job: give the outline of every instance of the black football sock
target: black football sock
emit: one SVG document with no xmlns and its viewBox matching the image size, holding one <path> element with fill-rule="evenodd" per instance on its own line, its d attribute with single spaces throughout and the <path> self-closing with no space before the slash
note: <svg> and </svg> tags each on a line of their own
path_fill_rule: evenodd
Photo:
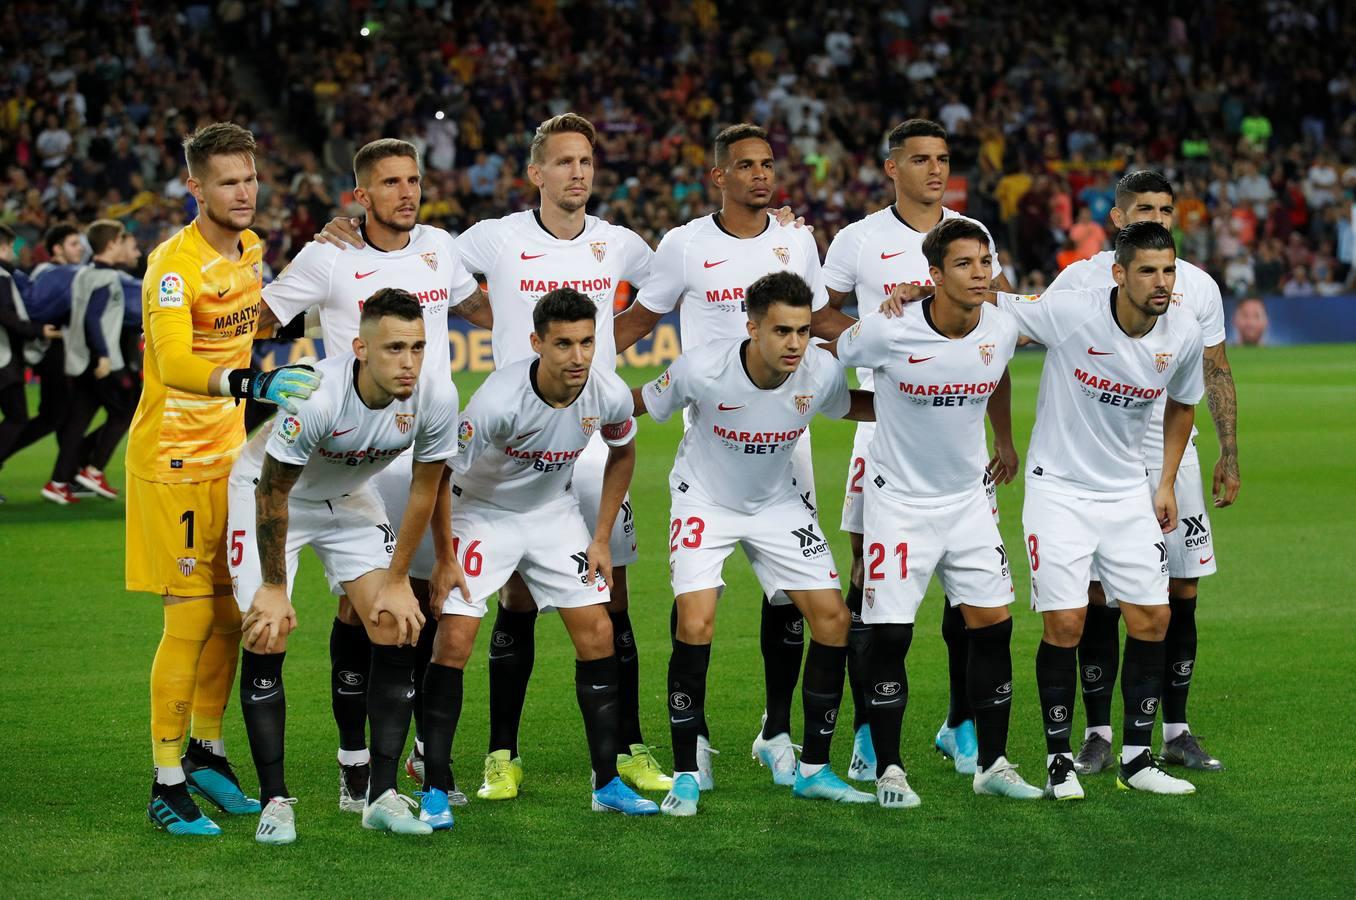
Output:
<svg viewBox="0 0 1356 900">
<path fill-rule="evenodd" d="M 1120 611 L 1115 607 L 1089 605 L 1082 636 L 1078 648 L 1078 669 L 1088 727 L 1110 727 L 1113 696 L 1118 670 L 1120 639 L 1119 633 Z"/>
<path fill-rule="evenodd" d="M 908 685 L 905 661 L 911 642 L 914 628 L 913 624 L 876 624 L 871 626 L 872 631 L 868 661 L 868 681 L 871 687 L 868 693 L 868 717 L 877 763 L 877 777 L 882 776 L 889 765 L 894 764 L 902 768 L 900 741 L 903 720 L 908 698 Z"/>
<path fill-rule="evenodd" d="M 1163 675 L 1162 692 L 1162 714 L 1164 723 L 1187 724 L 1187 702 L 1197 649 L 1196 598 L 1184 598 L 1170 597 L 1171 619 L 1165 638 L 1166 668 Z"/>
<path fill-rule="evenodd" d="M 678 613 L 676 600 L 671 606 L 670 625 L 671 642 L 676 649 L 678 643 L 677 636 L 677 621 Z M 703 708 L 698 715 L 697 727 L 699 735 L 709 740 L 710 736 L 710 732 Z"/>
<path fill-rule="evenodd" d="M 608 614 L 612 624 L 614 639 L 614 650 L 618 665 L 619 742 L 623 752 L 629 752 L 629 745 L 643 743 L 639 715 L 639 673 L 638 654 L 628 610 Z"/>
<path fill-rule="evenodd" d="M 961 611 L 944 598 L 941 626 L 941 632 L 947 647 L 949 682 L 949 704 L 946 722 L 948 727 L 955 728 L 965 721 L 973 718 L 966 681 L 966 676 L 970 651 L 970 637 Z"/>
<path fill-rule="evenodd" d="M 804 642 L 804 622 L 800 612 L 793 604 L 774 605 L 764 596 L 762 604 L 760 639 L 765 675 L 766 719 L 762 731 L 763 738 L 770 738 L 782 733 L 789 733 L 791 724 L 791 707 L 801 667 Z"/>
<path fill-rule="evenodd" d="M 426 670 L 432 659 L 434 639 L 437 631 L 437 620 L 428 615 L 415 647 L 415 659 L 414 680 L 416 692 L 412 709 L 416 738 L 421 741 L 424 739 L 423 723 L 423 692 Z"/>
<path fill-rule="evenodd" d="M 697 772 L 697 741 L 704 716 L 707 672 L 711 653 L 710 645 L 690 645 L 675 639 L 668 672 L 668 708 L 676 772 Z"/>
<path fill-rule="evenodd" d="M 594 776 L 594 788 L 601 788 L 617 776 L 616 759 L 618 748 L 618 667 L 615 655 L 596 660 L 576 661 L 576 694 L 584 722 Z"/>
<path fill-rule="evenodd" d="M 804 735 L 801 761 L 811 765 L 828 763 L 830 749 L 843 693 L 843 686 L 848 648 L 824 645 L 812 639 L 806 656 L 804 677 L 802 687 L 802 700 L 804 720 Z"/>
<path fill-rule="evenodd" d="M 260 793 L 266 804 L 272 797 L 290 797 L 284 778 L 284 740 L 286 716 L 286 705 L 282 672 L 285 654 L 258 654 L 243 649 L 240 670 L 239 691 L 245 728 L 259 779 Z"/>
<path fill-rule="evenodd" d="M 978 746 L 978 766 L 985 771 L 1001 756 L 1005 756 L 1011 710 L 1012 690 L 1012 671 L 1011 648 L 1012 620 L 1008 619 L 996 624 L 970 630 L 970 645 L 967 681 L 971 706 L 974 712 Z"/>
<path fill-rule="evenodd" d="M 1071 754 L 1072 706 L 1075 698 L 1077 677 L 1076 668 L 1076 647 L 1058 647 L 1041 640 L 1036 657 L 1036 677 L 1044 724 L 1047 754 Z"/>
<path fill-rule="evenodd" d="M 366 749 L 367 701 L 368 675 L 371 663 L 371 643 L 363 626 L 346 624 L 336 617 L 333 622 L 330 636 L 331 690 L 332 711 L 339 733 L 339 748 L 346 751 L 360 751 Z"/>
<path fill-rule="evenodd" d="M 1126 747 L 1149 747 L 1162 689 L 1166 642 L 1140 640 L 1127 635 L 1125 640 L 1124 669 L 1121 686 L 1124 711 L 1122 744 Z"/>
<path fill-rule="evenodd" d="M 535 628 L 537 611 L 515 612 L 500 605 L 492 632 L 489 651 L 490 713 L 489 752 L 507 749 L 512 757 L 518 757 L 518 732 L 527 689 L 535 659 Z"/>
<path fill-rule="evenodd" d="M 462 709 L 464 670 L 430 662 L 425 669 L 421 697 L 426 700 L 424 718 L 424 745 L 425 787 L 449 791 L 453 785 L 451 769 L 451 753 L 456 729 Z"/>
<path fill-rule="evenodd" d="M 848 639 L 847 674 L 854 705 L 852 728 L 854 732 L 867 724 L 867 709 L 869 701 L 866 694 L 868 686 L 867 665 L 871 631 L 871 626 L 861 619 L 863 595 L 861 586 L 850 584 L 845 600 L 851 615 L 851 621 Z"/>
<path fill-rule="evenodd" d="M 397 764 L 403 755 L 410 724 L 415 688 L 414 684 L 415 648 L 373 644 L 368 694 L 371 764 L 368 800 L 376 800 L 387 790 L 396 787 Z"/>
</svg>

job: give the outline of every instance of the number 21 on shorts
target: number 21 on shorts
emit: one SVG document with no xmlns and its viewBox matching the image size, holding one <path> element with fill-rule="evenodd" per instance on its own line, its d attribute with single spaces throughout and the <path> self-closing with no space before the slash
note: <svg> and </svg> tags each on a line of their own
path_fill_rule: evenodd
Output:
<svg viewBox="0 0 1356 900">
<path fill-rule="evenodd" d="M 882 570 L 887 554 L 885 545 L 878 543 L 872 543 L 867 548 L 867 579 L 871 581 L 878 581 L 885 580 L 886 574 Z M 893 555 L 898 558 L 899 581 L 907 580 L 908 574 L 908 542 L 901 542 L 896 544 L 893 550 Z"/>
</svg>

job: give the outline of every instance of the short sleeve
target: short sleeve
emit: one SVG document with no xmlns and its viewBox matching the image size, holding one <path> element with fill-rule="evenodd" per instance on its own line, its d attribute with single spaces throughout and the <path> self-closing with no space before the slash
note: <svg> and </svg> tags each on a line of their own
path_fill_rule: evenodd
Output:
<svg viewBox="0 0 1356 900">
<path fill-rule="evenodd" d="M 606 405 L 602 411 L 602 424 L 600 431 L 602 438 L 609 446 L 616 447 L 624 446 L 634 440 L 637 432 L 637 424 L 633 415 L 634 405 L 630 390 L 619 377 L 608 378 L 606 393 Z"/>
<path fill-rule="evenodd" d="M 684 292 L 686 281 L 684 269 L 684 260 L 686 253 L 688 228 L 683 227 L 669 231 L 661 241 L 650 262 L 649 274 L 639 289 L 637 301 L 653 312 L 664 314 L 675 309 Z"/>
<path fill-rule="evenodd" d="M 824 284 L 827 289 L 842 293 L 850 293 L 856 289 L 858 260 L 864 235 L 864 228 L 851 225 L 839 231 L 829 247 L 821 273 Z"/>
<path fill-rule="evenodd" d="M 841 334 L 837 341 L 837 356 L 843 366 L 873 369 L 888 362 L 890 354 L 889 321 L 881 313 L 877 312 L 865 316 Z"/>
<path fill-rule="evenodd" d="M 304 466 L 310 459 L 321 439 L 329 434 L 333 417 L 328 396 L 322 392 L 301 402 L 295 414 L 279 411 L 269 426 L 271 431 L 266 444 L 266 453 L 278 461 L 287 464 Z"/>
<path fill-rule="evenodd" d="M 467 268 L 464 262 L 456 240 L 449 234 L 442 232 L 448 245 L 451 268 L 449 273 L 451 305 L 453 308 L 468 298 L 479 289 L 479 284 Z"/>
<path fill-rule="evenodd" d="M 996 280 L 1002 276 L 1004 271 L 1000 262 L 998 250 L 994 241 L 992 235 L 987 226 L 982 223 L 977 222 L 984 231 L 988 237 L 991 257 L 991 280 Z"/>
<path fill-rule="evenodd" d="M 808 351 L 824 356 L 816 361 L 821 373 L 820 379 L 824 384 L 824 400 L 818 411 L 823 415 L 830 418 L 842 418 L 849 412 L 851 404 L 851 396 L 846 377 L 846 370 L 834 363 L 827 351 L 815 347 Z"/>
<path fill-rule="evenodd" d="M 496 380 L 493 374 L 470 399 L 458 422 L 456 455 L 449 460 L 449 466 L 458 473 L 465 473 L 480 456 L 494 447 L 496 440 L 502 440 L 512 426 L 511 412 L 497 388 Z"/>
<path fill-rule="evenodd" d="M 330 277 L 334 262 L 340 250 L 322 242 L 313 241 L 306 245 L 272 282 L 264 287 L 262 293 L 265 302 L 280 322 L 287 323 L 312 307 L 325 303 L 330 294 Z"/>
<path fill-rule="evenodd" d="M 1021 333 L 1050 348 L 1057 346 L 1090 317 L 1097 314 L 1091 291 L 1047 291 L 1041 294 L 1023 295 L 997 292 L 997 305 L 1016 319 Z"/>
<path fill-rule="evenodd" d="M 499 219 L 487 219 L 478 222 L 457 237 L 455 244 L 465 269 L 471 274 L 488 274 L 492 268 L 503 243 L 504 222 Z"/>
<path fill-rule="evenodd" d="M 1203 364 L 1203 343 L 1199 328 L 1193 327 L 1190 336 L 1183 344 L 1176 361 L 1176 365 L 1167 385 L 1168 396 L 1179 403 L 1194 405 L 1200 401 L 1204 393 Z"/>
<path fill-rule="evenodd" d="M 619 277 L 634 287 L 642 286 L 649 277 L 654 252 L 639 234 L 629 230 L 622 230 L 623 263 Z"/>
<path fill-rule="evenodd" d="M 818 251 L 818 247 L 810 233 L 803 229 L 798 229 L 800 242 L 804 245 L 805 263 L 801 274 L 812 290 L 812 298 L 811 307 L 813 313 L 829 305 L 829 298 L 823 277 Z M 784 226 L 790 228 L 795 226 Z"/>
<path fill-rule="evenodd" d="M 1085 288 L 1083 273 L 1086 268 L 1092 264 L 1087 260 L 1080 260 L 1073 263 L 1061 271 L 1057 275 L 1047 288 L 1047 292 L 1074 290 L 1080 290 Z"/>
<path fill-rule="evenodd" d="M 457 430 L 459 422 L 457 389 L 450 379 L 444 381 L 436 377 L 427 382 L 430 402 L 421 405 L 419 429 L 414 440 L 414 459 L 418 462 L 435 462 L 450 459 L 458 453 Z"/>
<path fill-rule="evenodd" d="M 656 422 L 663 423 L 688 405 L 692 399 L 692 363 L 690 355 L 685 354 L 679 356 L 658 378 L 641 387 L 646 410 Z"/>
<path fill-rule="evenodd" d="M 1197 308 L 1197 321 L 1201 330 L 1203 347 L 1212 347 L 1225 343 L 1226 335 L 1221 292 L 1215 280 L 1203 271 L 1199 271 L 1199 290 L 1201 295 Z"/>
</svg>

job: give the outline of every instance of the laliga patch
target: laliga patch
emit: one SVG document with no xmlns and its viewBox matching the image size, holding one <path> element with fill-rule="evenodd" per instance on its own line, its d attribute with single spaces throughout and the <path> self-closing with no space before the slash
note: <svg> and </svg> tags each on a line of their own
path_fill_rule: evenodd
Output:
<svg viewBox="0 0 1356 900">
<path fill-rule="evenodd" d="M 166 273 L 160 281 L 158 292 L 158 303 L 161 308 L 180 308 L 184 306 L 185 290 L 183 279 L 177 273 Z"/>
<path fill-rule="evenodd" d="M 475 431 L 471 420 L 465 418 L 459 423 L 458 432 L 458 436 L 459 452 L 464 452 L 467 446 L 473 438 Z"/>
<path fill-rule="evenodd" d="M 300 435 L 302 430 L 302 425 L 299 419 L 294 416 L 287 416 L 280 421 L 278 428 L 278 435 L 287 445 L 293 445 Z"/>
<path fill-rule="evenodd" d="M 856 338 L 860 332 L 861 328 L 861 321 L 859 320 L 847 331 L 847 338 L 851 340 Z"/>
<path fill-rule="evenodd" d="M 654 382 L 653 387 L 656 395 L 661 394 L 668 388 L 671 383 L 671 371 L 666 369 L 664 373 Z"/>
</svg>

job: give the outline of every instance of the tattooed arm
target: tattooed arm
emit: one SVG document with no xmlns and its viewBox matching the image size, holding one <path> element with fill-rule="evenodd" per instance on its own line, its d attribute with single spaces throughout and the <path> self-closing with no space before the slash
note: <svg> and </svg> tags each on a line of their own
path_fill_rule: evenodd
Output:
<svg viewBox="0 0 1356 900">
<path fill-rule="evenodd" d="M 1224 343 L 1203 350 L 1203 370 L 1207 403 L 1214 423 L 1220 446 L 1220 455 L 1214 470 L 1212 492 L 1215 508 L 1230 506 L 1236 499 L 1240 486 L 1237 440 L 1237 406 L 1235 386 Z"/>
<path fill-rule="evenodd" d="M 456 314 L 471 324 L 486 329 L 491 329 L 493 325 L 493 319 L 492 308 L 487 295 L 483 289 L 477 288 L 473 293 L 456 305 L 451 307 L 449 311 Z"/>
<path fill-rule="evenodd" d="M 266 454 L 256 489 L 256 541 L 262 579 L 242 622 L 245 647 L 253 652 L 272 653 L 285 649 L 287 636 L 296 626 L 296 615 L 288 597 L 286 550 L 288 523 L 288 499 L 290 492 L 304 466 L 280 462 L 270 455 Z"/>
</svg>

